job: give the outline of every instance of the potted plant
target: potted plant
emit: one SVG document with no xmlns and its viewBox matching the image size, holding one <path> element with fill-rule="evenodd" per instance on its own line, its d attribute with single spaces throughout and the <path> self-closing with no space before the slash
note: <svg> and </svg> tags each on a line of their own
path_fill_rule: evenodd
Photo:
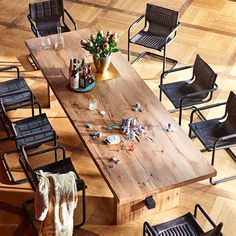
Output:
<svg viewBox="0 0 236 236">
<path fill-rule="evenodd" d="M 119 40 L 118 33 L 113 33 L 109 30 L 106 34 L 101 30 L 97 33 L 96 37 L 93 33 L 90 37 L 90 39 L 86 40 L 81 40 L 81 44 L 84 49 L 90 52 L 93 56 L 94 63 L 97 70 L 97 72 L 104 73 L 108 69 L 111 59 L 111 53 L 119 51 L 118 44 L 119 44 Z"/>
</svg>

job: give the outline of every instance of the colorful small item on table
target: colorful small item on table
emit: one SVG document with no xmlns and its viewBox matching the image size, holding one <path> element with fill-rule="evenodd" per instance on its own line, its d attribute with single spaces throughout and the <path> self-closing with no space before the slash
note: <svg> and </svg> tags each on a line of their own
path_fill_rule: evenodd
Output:
<svg viewBox="0 0 236 236">
<path fill-rule="evenodd" d="M 107 129 L 110 131 L 114 129 L 117 130 L 121 129 L 120 128 L 118 124 L 114 123 L 115 124 L 109 124 L 111 125 L 107 126 Z"/>
<path fill-rule="evenodd" d="M 87 123 L 86 122 L 85 127 L 90 129 L 91 128 L 93 127 L 91 123 Z"/>
<path fill-rule="evenodd" d="M 138 111 L 143 112 L 144 110 L 144 109 L 141 105 L 141 103 L 137 101 L 133 107 L 132 110 L 134 111 Z"/>
<path fill-rule="evenodd" d="M 139 124 L 138 125 L 137 119 L 136 117 L 132 117 L 126 118 L 124 115 L 122 118 L 122 124 L 121 129 L 122 129 L 124 134 L 125 134 L 127 140 L 135 141 L 133 140 L 137 139 L 137 141 L 141 141 L 136 137 L 143 135 L 145 132 L 145 127 Z"/>
<path fill-rule="evenodd" d="M 102 132 L 101 131 L 98 131 L 90 133 L 90 137 L 91 136 L 93 137 L 91 138 L 95 140 L 101 137 L 102 136 Z"/>
<path fill-rule="evenodd" d="M 111 135 L 107 137 L 106 140 L 107 144 L 116 145 L 114 144 L 119 144 L 121 141 L 119 135 Z"/>
<path fill-rule="evenodd" d="M 175 132 L 177 130 L 172 124 L 168 123 L 168 125 L 166 131 L 169 132 Z"/>
</svg>

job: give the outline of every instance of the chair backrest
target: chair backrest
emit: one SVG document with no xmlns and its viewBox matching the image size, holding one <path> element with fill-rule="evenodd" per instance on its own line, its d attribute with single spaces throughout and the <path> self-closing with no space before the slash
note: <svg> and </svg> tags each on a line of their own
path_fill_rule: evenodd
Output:
<svg viewBox="0 0 236 236">
<path fill-rule="evenodd" d="M 44 36 L 54 34 L 58 33 L 57 32 L 57 27 L 62 25 L 61 24 L 61 18 L 64 19 L 64 14 L 63 1 L 61 0 L 51 0 L 53 1 L 49 1 L 34 3 L 29 4 L 30 16 L 31 18 L 35 23 L 37 27 L 38 33 L 40 36 Z"/>
<path fill-rule="evenodd" d="M 236 133 L 236 97 L 235 93 L 231 91 L 228 98 L 226 106 L 226 113 L 227 117 L 225 121 L 223 123 L 221 127 L 221 130 L 224 135 L 228 135 L 231 134 Z"/>
<path fill-rule="evenodd" d="M 145 21 L 149 23 L 149 26 L 148 31 L 151 33 L 156 34 L 162 36 L 166 36 L 178 25 L 178 21 L 179 13 L 176 11 L 169 9 L 153 5 L 148 3 L 146 7 Z"/>
<path fill-rule="evenodd" d="M 207 63 L 198 55 L 197 54 L 193 68 L 193 74 L 194 80 L 191 86 L 192 89 L 197 92 L 206 90 L 211 89 L 215 88 L 214 87 L 217 76 L 217 75 Z M 200 96 L 202 99 L 207 97 L 209 93 L 208 92 L 206 93 L 200 95 Z"/>
<path fill-rule="evenodd" d="M 29 4 L 29 8 L 31 19 L 37 23 L 37 22 L 41 21 L 60 20 L 60 17 L 63 16 L 63 4 L 62 0 L 53 0 L 51 1 L 46 1 L 42 2 L 32 3 Z"/>
</svg>

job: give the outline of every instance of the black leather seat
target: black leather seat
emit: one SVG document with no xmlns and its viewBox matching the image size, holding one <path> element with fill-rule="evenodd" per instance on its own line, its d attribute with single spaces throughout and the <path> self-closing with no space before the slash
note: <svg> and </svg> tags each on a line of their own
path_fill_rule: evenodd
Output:
<svg viewBox="0 0 236 236">
<path fill-rule="evenodd" d="M 188 212 L 188 213 L 173 220 L 160 224 L 154 226 L 150 226 L 148 222 L 144 222 L 143 234 L 144 236 L 147 234 L 150 236 L 172 236 L 176 235 L 176 236 L 180 235 L 189 236 L 220 236 L 222 235 L 221 231 L 223 224 L 222 222 L 217 225 L 216 225 L 210 217 L 202 207 L 198 204 L 196 204 L 194 212 L 194 216 L 192 213 Z M 197 210 L 198 208 L 214 228 L 208 232 L 204 232 L 203 228 L 200 226 L 196 219 L 197 217 Z"/>
<path fill-rule="evenodd" d="M 195 108 L 191 115 L 190 123 L 189 125 L 190 129 L 189 134 L 190 138 L 192 131 L 196 135 L 203 145 L 207 151 L 212 151 L 212 160 L 211 162 L 214 167 L 215 159 L 215 153 L 217 149 L 225 149 L 236 162 L 236 156 L 230 148 L 236 145 L 236 95 L 231 91 L 227 101 L 227 102 L 216 104 L 211 105 L 199 108 Z M 208 109 L 217 107 L 225 104 L 226 107 L 224 116 L 217 118 L 207 120 L 204 116 L 204 121 L 197 122 L 193 122 L 195 112 L 200 112 Z M 231 180 L 236 178 L 236 176 L 232 176 L 220 180 L 214 181 L 210 177 L 210 183 L 215 184 Z"/>
<path fill-rule="evenodd" d="M 212 99 L 213 92 L 218 88 L 217 84 L 215 83 L 217 75 L 207 63 L 198 55 L 197 55 L 195 60 L 194 65 L 177 68 L 172 69 L 164 72 L 161 77 L 160 86 L 160 102 L 162 99 L 162 92 L 167 96 L 170 101 L 174 106 L 176 110 L 179 110 L 179 123 L 181 126 L 182 114 L 182 110 L 185 109 L 190 108 L 196 105 L 208 102 Z M 193 68 L 193 74 L 191 79 L 189 80 L 175 82 L 164 84 L 164 79 L 168 74 L 188 69 L 190 69 Z"/>
<path fill-rule="evenodd" d="M 139 18 L 129 27 L 128 32 L 128 61 L 130 61 L 130 43 L 139 45 L 147 48 L 154 49 L 160 52 L 164 51 L 163 52 L 164 56 L 147 51 L 140 54 L 132 63 L 136 62 L 141 58 L 146 55 L 150 55 L 159 58 L 163 59 L 163 70 L 165 72 L 166 60 L 174 63 L 174 67 L 179 61 L 166 57 L 166 46 L 175 38 L 178 28 L 180 24 L 178 21 L 179 12 L 169 9 L 153 5 L 148 3 L 146 6 L 146 13 Z M 131 32 L 135 27 L 145 16 L 145 24 L 143 29 L 133 36 L 131 36 Z"/>
</svg>

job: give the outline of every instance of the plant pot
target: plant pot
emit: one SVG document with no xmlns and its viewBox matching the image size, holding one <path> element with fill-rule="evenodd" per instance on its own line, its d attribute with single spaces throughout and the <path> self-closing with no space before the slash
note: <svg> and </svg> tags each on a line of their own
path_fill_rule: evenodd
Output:
<svg viewBox="0 0 236 236">
<path fill-rule="evenodd" d="M 97 58 L 94 56 L 93 57 L 93 61 L 95 66 L 98 73 L 105 73 L 107 71 L 111 61 L 111 55 L 107 56 L 109 57 Z"/>
</svg>

